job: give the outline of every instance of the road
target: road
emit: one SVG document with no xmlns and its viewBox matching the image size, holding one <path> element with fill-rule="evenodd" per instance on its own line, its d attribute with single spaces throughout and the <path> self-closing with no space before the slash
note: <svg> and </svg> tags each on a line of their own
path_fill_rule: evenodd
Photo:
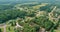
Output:
<svg viewBox="0 0 60 32">
<path fill-rule="evenodd" d="M 4 28 L 4 32 L 6 32 L 6 24 L 0 24 L 0 28 Z"/>
</svg>

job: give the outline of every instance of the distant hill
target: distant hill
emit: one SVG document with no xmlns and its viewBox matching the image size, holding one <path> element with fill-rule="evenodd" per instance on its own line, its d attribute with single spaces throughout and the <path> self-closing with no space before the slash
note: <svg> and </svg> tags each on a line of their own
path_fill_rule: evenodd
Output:
<svg viewBox="0 0 60 32">
<path fill-rule="evenodd" d="M 0 0 L 0 4 L 9 3 L 18 3 L 21 2 L 19 3 L 31 2 L 43 2 L 54 3 L 60 3 L 60 0 Z"/>
</svg>

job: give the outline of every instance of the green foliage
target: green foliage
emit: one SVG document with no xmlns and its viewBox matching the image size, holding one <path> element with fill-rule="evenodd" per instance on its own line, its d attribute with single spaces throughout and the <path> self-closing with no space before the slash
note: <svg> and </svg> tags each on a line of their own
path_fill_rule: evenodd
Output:
<svg viewBox="0 0 60 32">
<path fill-rule="evenodd" d="M 59 20 L 60 18 L 59 17 L 60 17 L 59 15 L 60 15 L 60 11 L 59 10 L 60 10 L 60 8 L 59 9 L 57 8 L 56 12 L 55 12 L 54 11 L 52 12 L 53 15 L 51 15 L 53 17 L 51 18 L 53 21 L 54 19 L 52 19 L 52 18 L 58 18 L 58 20 L 56 24 L 53 23 L 54 21 L 53 22 L 49 19 L 49 15 L 48 15 L 52 10 L 54 8 L 54 6 L 48 4 L 45 6 L 40 4 L 33 4 L 33 5 L 28 5 L 27 3 L 26 5 L 18 5 L 12 9 L 6 9 L 6 10 L 0 12 L 0 23 L 6 23 L 6 32 L 37 32 L 41 30 L 40 27 L 44 28 L 46 31 L 50 31 L 53 32 L 59 26 L 60 20 Z M 40 5 L 43 7 L 40 7 Z M 18 25 L 15 24 L 18 23 Z M 1 29 L 0 29 L 0 32 L 1 32 Z M 21 7 L 22 9 L 20 9 Z M 56 16 L 56 14 L 58 15 Z M 22 26 L 20 27 L 20 26 Z M 23 27 L 21 28 L 21 27 Z M 8 6 L 9 7 L 9 6 Z M 7 8 L 7 7 L 6 7 Z M 5 9 L 5 8 L 4 8 Z M 3 25 L 4 26 L 4 25 Z"/>
<path fill-rule="evenodd" d="M 44 17 L 39 17 L 41 18 L 36 18 L 34 22 L 35 23 L 39 25 L 41 26 L 39 27 L 42 27 L 46 29 L 46 30 L 50 30 L 53 25 L 54 25 L 49 19 Z"/>
<path fill-rule="evenodd" d="M 16 21 L 14 20 L 9 20 L 11 21 L 7 24 L 9 25 L 10 24 L 12 26 L 16 26 Z"/>
<path fill-rule="evenodd" d="M 4 32 L 4 28 L 0 27 L 0 32 Z"/>
<path fill-rule="evenodd" d="M 31 26 L 27 23 L 25 25 L 24 23 L 24 28 L 23 32 L 36 32 L 36 29 Z"/>
<path fill-rule="evenodd" d="M 8 20 L 18 18 L 16 17 L 24 18 L 25 15 L 26 17 L 26 12 L 24 11 L 12 10 L 14 11 L 10 10 L 5 10 L 7 11 L 3 11 L 2 14 L 0 11 L 0 20 L 1 22 L 0 23 Z"/>
<path fill-rule="evenodd" d="M 0 31 L 1 32 L 2 32 L 1 28 Z"/>
<path fill-rule="evenodd" d="M 44 11 L 51 12 L 53 8 L 53 6 L 48 4 L 48 5 L 41 7 L 40 6 L 40 11 Z M 51 7 L 52 7 L 52 8 L 51 9 Z"/>
</svg>

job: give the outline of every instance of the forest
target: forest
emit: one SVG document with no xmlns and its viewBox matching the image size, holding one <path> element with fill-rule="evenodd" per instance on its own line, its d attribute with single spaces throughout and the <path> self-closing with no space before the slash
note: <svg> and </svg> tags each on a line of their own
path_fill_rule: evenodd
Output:
<svg viewBox="0 0 60 32">
<path fill-rule="evenodd" d="M 0 3 L 0 32 L 60 32 L 60 4 L 55 3 L 57 4 L 47 3 L 25 3 L 23 4 L 9 4 L 1 5 Z"/>
</svg>

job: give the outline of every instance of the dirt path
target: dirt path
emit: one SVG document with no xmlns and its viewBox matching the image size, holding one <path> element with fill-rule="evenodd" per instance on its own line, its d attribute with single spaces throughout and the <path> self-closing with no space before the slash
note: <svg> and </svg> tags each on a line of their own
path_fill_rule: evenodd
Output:
<svg viewBox="0 0 60 32">
<path fill-rule="evenodd" d="M 6 32 L 6 24 L 0 24 L 0 28 L 4 28 L 4 32 Z"/>
</svg>

